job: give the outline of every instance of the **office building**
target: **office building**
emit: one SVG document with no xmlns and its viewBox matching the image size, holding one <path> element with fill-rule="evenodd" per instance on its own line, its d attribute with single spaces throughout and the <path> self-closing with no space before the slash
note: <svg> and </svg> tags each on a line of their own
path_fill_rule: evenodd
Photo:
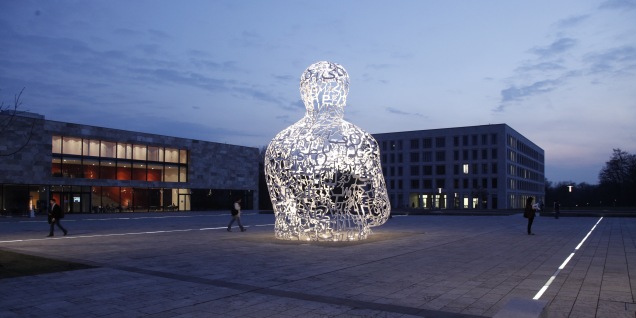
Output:
<svg viewBox="0 0 636 318">
<path fill-rule="evenodd" d="M 535 198 L 535 202 L 543 201 L 545 196 L 544 157 L 544 150 L 506 124 L 463 127 L 373 134 L 380 146 L 382 166 L 391 202 L 393 208 L 448 209 L 523 209 L 527 197 L 531 196 Z"/>
<path fill-rule="evenodd" d="M 43 212 L 50 198 L 56 199 L 66 213 L 137 212 L 159 211 L 228 210 L 233 199 L 241 197 L 245 209 L 258 208 L 258 166 L 259 150 L 255 148 L 85 125 L 47 120 L 41 115 L 23 112 L 14 113 L 5 111 L 0 114 L 0 211 L 5 214 L 22 214 L 31 210 Z"/>
</svg>

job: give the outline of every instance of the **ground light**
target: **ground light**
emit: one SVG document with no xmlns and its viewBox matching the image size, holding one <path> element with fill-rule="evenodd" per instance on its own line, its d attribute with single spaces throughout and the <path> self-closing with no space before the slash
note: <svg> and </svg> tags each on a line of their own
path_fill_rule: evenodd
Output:
<svg viewBox="0 0 636 318">
<path fill-rule="evenodd" d="M 555 279 L 560 272 L 568 263 L 586 240 L 591 234 L 599 223 L 602 221 L 603 217 L 601 217 L 591 229 L 587 234 L 575 248 L 574 250 L 565 260 L 558 268 L 555 272 L 549 279 L 546 283 L 533 298 L 534 300 L 538 300 L 544 293 Z"/>
</svg>

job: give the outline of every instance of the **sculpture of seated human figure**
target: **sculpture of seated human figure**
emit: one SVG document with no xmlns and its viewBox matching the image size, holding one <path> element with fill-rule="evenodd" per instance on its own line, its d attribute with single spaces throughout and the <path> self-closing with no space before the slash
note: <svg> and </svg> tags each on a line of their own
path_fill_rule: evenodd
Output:
<svg viewBox="0 0 636 318">
<path fill-rule="evenodd" d="M 341 65 L 329 62 L 318 62 L 311 65 L 302 75 L 300 85 L 301 96 L 306 107 L 306 113 L 304 117 L 275 136 L 268 146 L 265 158 L 265 175 L 275 214 L 275 235 L 278 239 L 321 241 L 352 241 L 366 239 L 371 232 L 370 228 L 385 223 L 390 214 L 390 205 L 380 162 L 379 146 L 370 134 L 343 119 L 349 85 L 349 76 Z"/>
</svg>

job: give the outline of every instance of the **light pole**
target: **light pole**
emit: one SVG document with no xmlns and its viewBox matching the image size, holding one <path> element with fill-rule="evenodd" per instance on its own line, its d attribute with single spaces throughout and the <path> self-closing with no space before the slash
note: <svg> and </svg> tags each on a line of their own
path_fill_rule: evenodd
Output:
<svg viewBox="0 0 636 318">
<path fill-rule="evenodd" d="M 571 195 L 574 185 L 569 185 L 567 186 L 569 195 L 568 194 L 569 200 L 570 210 L 572 210 L 572 193 Z"/>
</svg>

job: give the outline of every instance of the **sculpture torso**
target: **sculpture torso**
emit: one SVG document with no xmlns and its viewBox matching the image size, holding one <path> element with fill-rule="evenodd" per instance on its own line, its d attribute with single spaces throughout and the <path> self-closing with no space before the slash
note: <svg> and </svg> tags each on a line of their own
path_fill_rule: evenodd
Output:
<svg viewBox="0 0 636 318">
<path fill-rule="evenodd" d="M 304 73 L 301 82 L 301 93 L 308 111 L 302 119 L 278 134 L 269 145 L 265 159 L 265 173 L 276 217 L 275 233 L 278 238 L 287 239 L 340 241 L 365 239 L 370 232 L 369 227 L 383 224 L 389 216 L 390 206 L 381 170 L 378 145 L 371 135 L 343 119 L 344 105 L 348 88 L 348 77 L 342 67 L 334 63 L 320 62 L 313 65 Z"/>
</svg>

